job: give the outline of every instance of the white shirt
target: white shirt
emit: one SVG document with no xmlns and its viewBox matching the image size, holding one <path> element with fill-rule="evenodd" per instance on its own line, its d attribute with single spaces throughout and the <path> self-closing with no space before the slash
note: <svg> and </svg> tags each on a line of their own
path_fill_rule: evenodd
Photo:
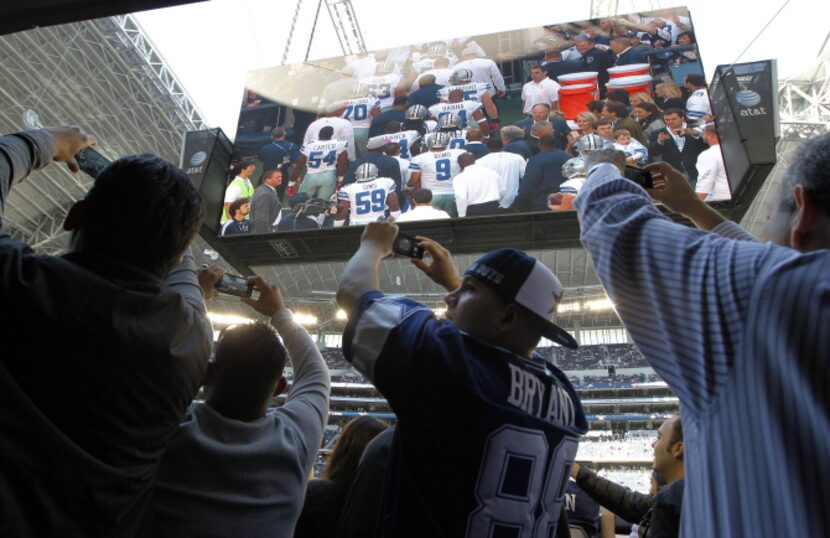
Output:
<svg viewBox="0 0 830 538">
<path fill-rule="evenodd" d="M 224 200 L 224 203 L 232 203 L 242 197 L 242 191 L 240 187 L 233 180 L 230 185 L 227 187 Z M 249 178 L 243 178 L 237 175 L 235 179 L 240 179 L 246 182 L 253 193 L 253 186 Z"/>
<path fill-rule="evenodd" d="M 451 113 L 457 114 L 460 118 L 462 123 L 460 127 L 465 128 L 469 126 L 474 114 L 481 109 L 481 104 L 477 102 L 464 100 L 456 103 L 438 103 L 428 108 L 430 113 L 437 121 L 442 116 Z"/>
<path fill-rule="evenodd" d="M 711 114 L 711 106 L 707 90 L 703 88 L 694 91 L 686 101 L 686 117 L 691 123 L 696 124 L 702 120 L 704 115 Z"/>
<path fill-rule="evenodd" d="M 481 204 L 500 200 L 499 177 L 497 173 L 488 167 L 481 165 L 474 164 L 467 167 L 453 179 L 453 187 L 458 214 L 461 217 L 465 217 L 469 205 Z"/>
<path fill-rule="evenodd" d="M 523 86 L 522 93 L 522 99 L 524 103 L 523 113 L 530 114 L 534 105 L 539 104 L 545 104 L 550 105 L 558 100 L 558 93 L 560 86 L 558 83 L 547 77 L 540 82 L 530 81 Z"/>
<path fill-rule="evenodd" d="M 359 128 L 368 129 L 373 119 L 372 111 L 380 108 L 380 99 L 370 96 L 345 100 L 342 104 L 345 109 L 341 117 L 351 123 L 354 128 Z"/>
<path fill-rule="evenodd" d="M 695 189 L 695 193 L 707 193 L 706 201 L 710 201 L 727 200 L 731 199 L 731 193 L 724 164 L 720 145 L 716 144 L 699 154 L 696 165 L 698 173 L 697 183 Z"/>
<path fill-rule="evenodd" d="M 311 123 L 307 129 L 303 141 L 303 146 L 319 139 L 319 132 L 323 127 L 330 126 L 334 129 L 333 139 L 338 139 L 347 142 L 347 150 L 350 160 L 355 160 L 354 128 L 349 121 L 338 117 L 323 117 Z"/>
<path fill-rule="evenodd" d="M 504 79 L 496 64 L 493 60 L 486 58 L 476 58 L 474 59 L 464 60 L 458 63 L 454 68 L 456 70 L 464 68 L 472 70 L 473 75 L 472 82 L 479 82 L 486 83 L 492 87 L 498 92 L 502 92 L 506 91 Z"/>
<path fill-rule="evenodd" d="M 438 152 L 426 152 L 412 158 L 410 162 L 410 172 L 421 172 L 420 180 L 421 188 L 429 189 L 435 194 L 454 194 L 453 187 L 453 178 L 461 172 L 458 162 L 458 157 L 463 154 L 465 150 L 448 149 Z"/>
<path fill-rule="evenodd" d="M 324 141 L 319 140 L 303 145 L 301 149 L 301 153 L 306 156 L 306 162 L 308 169 L 308 174 L 314 174 L 336 170 L 336 166 L 339 154 L 347 150 L 346 141 L 333 139 Z"/>
<path fill-rule="evenodd" d="M 391 178 L 379 177 L 371 181 L 359 182 L 352 183 L 341 188 L 338 192 L 338 199 L 348 201 L 350 205 L 350 225 L 364 225 L 378 220 L 378 218 L 384 216 L 387 205 L 387 198 L 389 194 L 395 191 L 395 182 Z"/>
<path fill-rule="evenodd" d="M 347 64 L 342 70 L 343 73 L 348 75 L 353 78 L 359 79 L 374 76 L 377 66 L 377 62 L 373 54 L 369 54 L 362 58 L 353 56 L 346 59 Z"/>
<path fill-rule="evenodd" d="M 523 157 L 514 153 L 501 151 L 499 152 L 492 152 L 477 159 L 475 164 L 485 166 L 495 171 L 499 178 L 499 191 L 500 207 L 509 209 L 518 193 L 519 183 L 525 172 L 526 162 Z"/>
<path fill-rule="evenodd" d="M 449 214 L 444 211 L 428 206 L 424 206 L 416 205 L 408 211 L 400 215 L 396 222 L 407 222 L 431 220 L 447 219 L 451 218 Z"/>
</svg>

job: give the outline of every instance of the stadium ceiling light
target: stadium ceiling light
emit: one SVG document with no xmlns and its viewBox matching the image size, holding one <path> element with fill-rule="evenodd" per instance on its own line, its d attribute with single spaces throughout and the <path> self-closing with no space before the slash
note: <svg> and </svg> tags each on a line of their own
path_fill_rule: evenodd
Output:
<svg viewBox="0 0 830 538">
<path fill-rule="evenodd" d="M 432 309 L 436 317 L 441 318 L 445 317 L 447 310 L 446 308 L 434 308 Z"/>
<path fill-rule="evenodd" d="M 614 303 L 609 299 L 596 299 L 598 300 L 587 301 L 585 304 L 586 309 L 594 311 L 610 310 L 614 309 Z"/>
<path fill-rule="evenodd" d="M 305 326 L 312 326 L 318 324 L 318 317 L 310 314 L 292 312 L 293 318 L 298 324 Z"/>
<path fill-rule="evenodd" d="M 342 309 L 338 309 L 335 316 L 337 320 L 347 320 L 347 313 Z"/>
<path fill-rule="evenodd" d="M 228 314 L 223 314 L 211 312 L 208 312 L 208 317 L 214 325 L 224 326 L 253 323 L 255 320 L 251 318 Z"/>
<path fill-rule="evenodd" d="M 576 301 L 570 301 L 572 302 L 567 302 L 559 304 L 557 311 L 558 313 L 571 312 L 577 312 L 581 310 L 581 304 Z"/>
</svg>

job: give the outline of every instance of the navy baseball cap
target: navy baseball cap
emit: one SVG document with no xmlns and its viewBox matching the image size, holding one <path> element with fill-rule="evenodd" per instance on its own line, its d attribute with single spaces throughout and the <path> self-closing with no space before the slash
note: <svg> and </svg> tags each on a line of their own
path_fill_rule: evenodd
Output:
<svg viewBox="0 0 830 538">
<path fill-rule="evenodd" d="M 566 331 L 554 324 L 556 309 L 563 295 L 564 290 L 560 282 L 551 270 L 536 259 L 519 250 L 506 248 L 490 251 L 469 266 L 464 274 L 474 277 L 487 286 L 508 302 L 515 302 L 546 322 L 546 328 L 542 336 L 570 349 L 576 349 L 578 345 L 574 338 Z"/>
</svg>

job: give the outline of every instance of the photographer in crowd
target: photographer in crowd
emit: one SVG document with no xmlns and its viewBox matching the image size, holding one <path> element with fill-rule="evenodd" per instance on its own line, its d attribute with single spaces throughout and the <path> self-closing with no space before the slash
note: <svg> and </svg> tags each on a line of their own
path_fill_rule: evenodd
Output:
<svg viewBox="0 0 830 538">
<path fill-rule="evenodd" d="M 826 383 L 830 375 L 827 351 L 830 346 L 830 252 L 824 249 L 805 254 L 782 246 L 728 238 L 671 222 L 659 212 L 644 189 L 621 176 L 625 156 L 618 152 L 601 151 L 587 156 L 589 175 L 575 204 L 580 219 L 582 240 L 613 303 L 639 349 L 680 400 L 683 416 L 686 478 L 690 494 L 685 496 L 680 533 L 687 536 L 727 536 L 739 533 L 749 536 L 809 535 L 824 527 L 823 516 L 830 493 L 830 471 L 815 462 L 830 451 L 830 413 L 826 404 Z M 767 236 L 804 250 L 813 248 L 827 223 L 826 190 L 817 188 L 817 183 L 826 181 L 830 153 L 827 136 L 802 144 L 777 202 L 773 204 Z M 647 166 L 657 179 L 676 185 L 685 178 L 667 163 Z M 768 509 L 770 491 L 789 500 Z"/>
<path fill-rule="evenodd" d="M 579 399 L 565 374 L 533 352 L 542 336 L 568 347 L 577 347 L 573 337 L 551 322 L 564 289 L 549 269 L 523 252 L 507 248 L 489 252 L 469 267 L 461 278 L 448 251 L 435 242 L 419 237 L 419 247 L 430 253 L 431 264 L 417 258 L 412 262 L 446 290 L 447 320 L 437 320 L 432 310 L 407 298 L 386 296 L 378 290 L 380 260 L 391 253 L 398 226 L 377 221 L 366 226 L 359 248 L 344 269 L 337 295 L 338 304 L 348 312 L 349 322 L 343 336 L 345 357 L 372 382 L 388 400 L 398 419 L 387 467 L 378 536 L 478 536 L 518 529 L 528 533 L 541 527 L 547 535 L 567 536 L 568 529 L 557 487 L 565 482 L 580 436 L 588 429 Z M 518 472 L 508 485 L 499 478 L 511 472 L 509 453 L 540 466 L 531 473 Z M 429 380 L 429 390 L 422 390 L 417 380 Z M 469 421 L 469 409 L 477 409 L 476 420 Z M 515 491 L 526 492 L 517 499 Z"/>
<path fill-rule="evenodd" d="M 255 299 L 245 297 L 241 300 L 270 319 L 270 326 L 260 322 L 230 326 L 222 332 L 216 346 L 215 359 L 209 364 L 205 380 L 205 402 L 192 404 L 168 446 L 159 468 L 154 494 L 154 536 L 247 537 L 291 537 L 302 506 L 306 483 L 323 436 L 323 430 L 328 419 L 330 381 L 328 369 L 314 342 L 303 327 L 293 320 L 278 288 L 260 277 L 248 279 L 259 296 Z M 284 391 L 287 384 L 282 372 L 289 357 L 294 368 L 293 384 L 284 404 L 272 413 L 267 412 L 271 399 Z"/>
<path fill-rule="evenodd" d="M 147 509 L 153 480 L 164 448 L 201 384 L 211 349 L 212 332 L 188 248 L 203 219 L 202 199 L 184 172 L 170 163 L 150 154 L 119 158 L 100 173 L 84 198 L 71 207 L 63 226 L 72 233 L 70 252 L 62 257 L 37 255 L 29 246 L 0 230 L 0 323 L 9 333 L 0 358 L 0 454 L 0 534 L 16 536 L 131 536 L 137 531 Z M 53 161 L 66 162 L 73 173 L 79 170 L 74 156 L 96 140 L 76 127 L 54 127 L 0 137 L 0 219 L 11 186 Z M 207 271 L 200 275 L 203 285 L 212 286 L 217 277 Z"/>
</svg>

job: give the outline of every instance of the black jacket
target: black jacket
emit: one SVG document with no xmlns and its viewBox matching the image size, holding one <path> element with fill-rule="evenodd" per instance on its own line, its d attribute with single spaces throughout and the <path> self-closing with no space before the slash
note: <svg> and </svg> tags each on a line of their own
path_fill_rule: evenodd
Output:
<svg viewBox="0 0 830 538">
<path fill-rule="evenodd" d="M 680 171 L 686 173 L 690 183 L 693 185 L 697 182 L 697 171 L 696 164 L 699 154 L 708 148 L 708 145 L 704 142 L 702 138 L 684 135 L 685 142 L 681 152 L 672 137 L 661 144 L 657 141 L 660 133 L 669 133 L 668 129 L 662 129 L 652 133 L 648 148 L 649 154 L 649 158 L 653 160 L 658 157 Z"/>
<path fill-rule="evenodd" d="M 637 521 L 639 526 L 638 531 L 639 536 L 645 538 L 663 538 L 679 536 L 680 509 L 682 502 L 684 480 L 680 479 L 661 489 L 656 496 L 639 493 L 601 477 L 589 469 L 581 466 L 576 479 L 577 485 L 596 502 L 618 516 L 628 521 Z"/>
</svg>

